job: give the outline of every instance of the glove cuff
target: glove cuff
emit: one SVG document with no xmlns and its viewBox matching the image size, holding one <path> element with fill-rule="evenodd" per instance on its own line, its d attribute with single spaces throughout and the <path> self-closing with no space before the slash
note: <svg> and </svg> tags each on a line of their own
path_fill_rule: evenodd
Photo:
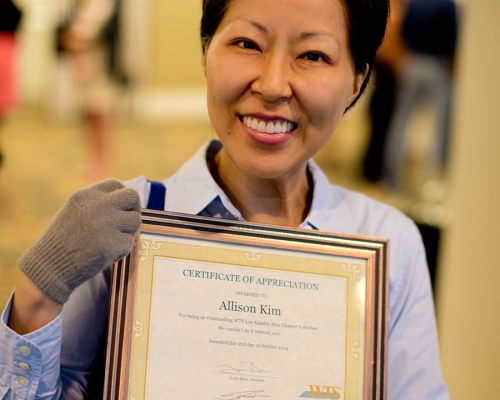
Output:
<svg viewBox="0 0 500 400">
<path fill-rule="evenodd" d="M 61 275 L 71 264 L 72 257 L 67 255 L 67 250 L 60 245 L 55 235 L 51 234 L 49 231 L 24 252 L 18 262 L 19 267 L 23 272 L 39 289 L 56 302 L 62 304 L 66 302 L 74 289 L 60 279 Z"/>
</svg>

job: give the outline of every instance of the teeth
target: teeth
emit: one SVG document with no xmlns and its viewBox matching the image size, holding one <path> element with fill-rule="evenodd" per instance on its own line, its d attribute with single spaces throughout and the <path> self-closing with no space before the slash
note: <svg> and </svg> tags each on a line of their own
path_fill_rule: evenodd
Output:
<svg viewBox="0 0 500 400">
<path fill-rule="evenodd" d="M 274 124 L 274 132 L 279 133 L 281 133 L 281 122 L 279 121 L 275 123 Z"/>
<path fill-rule="evenodd" d="M 257 130 L 260 132 L 265 132 L 266 130 L 266 123 L 264 121 L 260 121 L 258 124 Z"/>
<path fill-rule="evenodd" d="M 244 124 L 248 127 L 263 133 L 273 134 L 274 133 L 285 133 L 291 131 L 293 128 L 294 124 L 290 122 L 284 121 L 266 122 L 262 120 L 244 115 L 243 120 Z"/>
</svg>

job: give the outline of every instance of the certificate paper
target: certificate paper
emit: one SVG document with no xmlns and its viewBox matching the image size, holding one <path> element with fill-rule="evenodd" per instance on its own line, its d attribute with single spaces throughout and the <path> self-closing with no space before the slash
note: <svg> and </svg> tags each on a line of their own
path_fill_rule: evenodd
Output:
<svg viewBox="0 0 500 400">
<path fill-rule="evenodd" d="M 375 320 L 366 299 L 375 293 L 368 284 L 372 276 L 367 259 L 341 256 L 301 250 L 300 246 L 273 247 L 227 241 L 207 241 L 203 238 L 165 235 L 143 232 L 140 239 L 134 302 L 131 319 L 132 327 L 128 359 L 126 391 L 129 399 L 175 399 L 194 396 L 203 399 L 226 400 L 254 398 L 259 399 L 291 399 L 298 398 L 355 399 L 378 398 L 367 387 L 367 361 L 376 341 L 366 339 L 367 325 Z M 368 383 L 375 381 L 371 375 Z"/>
</svg>

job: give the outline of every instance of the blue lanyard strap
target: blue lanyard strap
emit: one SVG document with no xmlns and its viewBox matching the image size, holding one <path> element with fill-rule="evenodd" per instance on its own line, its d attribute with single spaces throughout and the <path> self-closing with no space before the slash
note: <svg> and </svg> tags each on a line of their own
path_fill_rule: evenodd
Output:
<svg viewBox="0 0 500 400">
<path fill-rule="evenodd" d="M 165 206 L 166 188 L 162 183 L 154 181 L 150 181 L 151 185 L 150 193 L 147 205 L 148 210 L 149 209 L 163 211 Z"/>
</svg>

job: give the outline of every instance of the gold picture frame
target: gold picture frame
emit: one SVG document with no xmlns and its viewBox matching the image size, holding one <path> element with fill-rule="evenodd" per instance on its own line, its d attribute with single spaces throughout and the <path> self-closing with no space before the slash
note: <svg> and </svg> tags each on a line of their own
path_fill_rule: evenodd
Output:
<svg viewBox="0 0 500 400">
<path fill-rule="evenodd" d="M 180 398 L 185 396 L 221 400 L 249 398 L 312 398 L 384 400 L 386 391 L 388 292 L 388 239 L 282 227 L 222 219 L 148 210 L 143 210 L 140 233 L 130 255 L 116 263 L 112 277 L 104 398 L 138 400 L 156 398 Z"/>
</svg>

